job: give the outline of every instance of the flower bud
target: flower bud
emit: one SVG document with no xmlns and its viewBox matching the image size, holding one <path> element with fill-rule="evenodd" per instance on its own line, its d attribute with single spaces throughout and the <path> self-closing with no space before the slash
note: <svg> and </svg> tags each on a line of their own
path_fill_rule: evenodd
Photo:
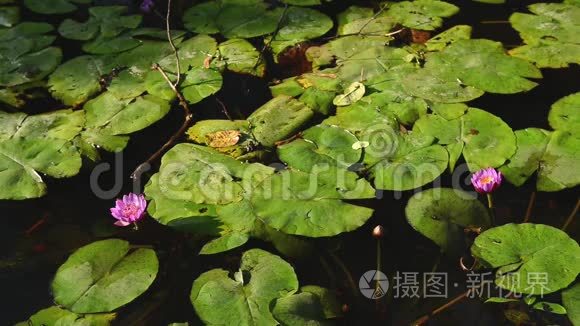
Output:
<svg viewBox="0 0 580 326">
<path fill-rule="evenodd" d="M 381 239 L 384 235 L 384 229 L 381 225 L 377 225 L 373 230 L 372 233 L 373 237 L 377 239 Z"/>
</svg>

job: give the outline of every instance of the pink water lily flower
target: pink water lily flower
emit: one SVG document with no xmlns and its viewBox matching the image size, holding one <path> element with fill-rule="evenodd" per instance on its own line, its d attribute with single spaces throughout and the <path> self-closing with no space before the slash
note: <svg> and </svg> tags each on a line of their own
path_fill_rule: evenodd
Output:
<svg viewBox="0 0 580 326">
<path fill-rule="evenodd" d="M 503 178 L 501 172 L 493 168 L 488 168 L 477 171 L 473 174 L 471 178 L 471 182 L 475 189 L 478 193 L 487 194 L 491 193 L 501 185 Z"/>
<path fill-rule="evenodd" d="M 118 226 L 127 226 L 131 224 L 136 222 L 144 217 L 147 204 L 144 196 L 140 194 L 129 193 L 128 195 L 124 195 L 122 199 L 117 199 L 115 207 L 111 208 L 110 211 L 113 217 L 118 220 L 114 224 Z"/>
</svg>

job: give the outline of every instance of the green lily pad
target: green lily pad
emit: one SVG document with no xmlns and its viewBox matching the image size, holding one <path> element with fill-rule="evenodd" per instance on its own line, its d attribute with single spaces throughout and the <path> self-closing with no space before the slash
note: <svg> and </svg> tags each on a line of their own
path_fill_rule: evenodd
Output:
<svg viewBox="0 0 580 326">
<path fill-rule="evenodd" d="M 417 0 L 413 1 L 406 1 L 387 3 L 388 9 L 383 14 L 394 18 L 402 25 L 409 28 L 421 30 L 433 30 L 441 26 L 444 18 L 452 16 L 458 12 L 459 8 L 452 4 L 446 2 L 435 0 Z"/>
<path fill-rule="evenodd" d="M 353 134 L 343 129 L 326 125 L 320 125 L 308 129 L 302 133 L 302 137 L 287 144 L 282 145 L 277 148 L 279 158 L 294 168 L 307 172 L 312 170 L 316 166 L 326 165 L 346 168 L 359 161 L 362 153 L 361 149 L 353 149 L 353 146 L 358 140 Z"/>
<path fill-rule="evenodd" d="M 379 102 L 378 95 L 373 94 L 364 98 L 352 105 L 338 108 L 336 115 L 328 117 L 323 123 L 328 125 L 340 127 L 349 131 L 356 135 L 358 139 L 365 141 L 369 141 L 377 131 L 386 130 L 393 130 L 400 127 L 394 113 L 387 109 L 387 106 L 383 105 Z"/>
<path fill-rule="evenodd" d="M 381 17 L 379 16 L 372 15 L 369 17 L 361 18 L 354 20 L 348 22 L 344 24 L 340 30 L 343 35 L 350 35 L 375 36 L 379 36 L 386 35 L 392 28 L 396 26 L 397 22 L 394 18 L 386 16 Z"/>
<path fill-rule="evenodd" d="M 406 92 L 416 97 L 422 98 L 430 101 L 442 103 L 457 103 L 470 101 L 483 95 L 484 91 L 471 86 L 464 85 L 463 82 L 444 73 L 444 69 L 432 68 L 427 69 L 423 68 L 407 76 L 402 80 L 402 84 Z"/>
<path fill-rule="evenodd" d="M 545 130 L 536 128 L 529 128 L 515 131 L 517 148 L 516 152 L 509 160 L 507 164 L 500 168 L 500 170 L 507 180 L 516 186 L 520 186 L 538 169 L 540 160 L 541 160 L 547 145 L 550 140 L 551 133 Z"/>
<path fill-rule="evenodd" d="M 367 48 L 361 47 L 355 49 L 356 53 L 346 58 L 337 60 L 338 71 L 337 75 L 344 81 L 345 86 L 349 85 L 353 82 L 358 81 L 368 85 L 376 84 L 390 80 L 392 77 L 389 73 L 393 70 L 415 67 L 404 59 L 409 55 L 408 51 L 404 49 L 385 46 L 384 45 Z M 355 43 L 350 46 L 357 46 Z"/>
<path fill-rule="evenodd" d="M 554 131 L 551 136 L 544 153 L 540 161 L 538 172 L 537 189 L 541 191 L 558 191 L 567 188 L 571 188 L 580 184 L 580 175 L 576 173 L 575 164 L 577 164 L 579 158 L 580 136 L 569 132 L 561 131 Z"/>
<path fill-rule="evenodd" d="M 272 312 L 276 320 L 285 325 L 332 325 L 333 323 L 328 319 L 340 316 L 340 306 L 334 296 L 326 289 L 314 286 L 306 286 L 301 288 L 299 293 L 277 299 Z"/>
<path fill-rule="evenodd" d="M 213 58 L 217 50 L 217 43 L 215 39 L 206 35 L 200 34 L 188 39 L 177 45 L 180 62 L 183 70 L 186 71 L 188 66 L 192 68 L 199 68 L 203 67 L 206 68 L 205 63 L 208 58 Z M 172 73 L 176 73 L 175 69 L 176 63 L 175 55 L 171 53 L 164 58 L 158 61 L 160 66 L 164 68 L 164 70 Z"/>
<path fill-rule="evenodd" d="M 56 302 L 75 313 L 87 313 L 110 312 L 132 301 L 146 291 L 155 279 L 158 269 L 158 262 L 155 252 L 150 249 L 138 249 L 131 251 L 128 242 L 116 238 L 94 242 L 75 251 L 64 264 L 60 266 L 52 283 L 52 290 Z"/>
<path fill-rule="evenodd" d="M 3 60 L 0 63 L 0 86 L 14 86 L 26 83 L 37 81 L 42 79 L 56 68 L 61 61 L 62 57 L 62 51 L 55 47 L 48 47 L 54 41 L 55 36 L 47 34 L 53 31 L 53 27 L 45 23 L 23 22 L 13 27 L 0 30 L 0 56 Z"/>
<path fill-rule="evenodd" d="M 508 290 L 526 294 L 539 295 L 551 293 L 567 287 L 576 277 L 580 272 L 580 246 L 563 231 L 547 225 L 525 223 L 527 224 L 508 224 L 487 230 L 477 237 L 471 250 L 473 255 L 487 267 L 497 268 L 495 282 L 498 286 Z"/>
<path fill-rule="evenodd" d="M 574 326 L 580 325 L 580 283 L 576 283 L 568 288 L 562 291 L 562 302 L 567 311 L 568 317 Z"/>
<path fill-rule="evenodd" d="M 220 30 L 217 25 L 216 20 L 220 10 L 220 1 L 208 1 L 193 6 L 185 11 L 182 20 L 185 28 L 191 31 L 202 34 L 214 34 L 219 32 Z"/>
<path fill-rule="evenodd" d="M 298 132 L 300 128 L 312 118 L 313 114 L 312 110 L 302 103 L 288 96 L 277 96 L 252 113 L 247 119 L 251 126 L 251 130 L 256 140 L 265 146 L 274 146 L 276 142 L 289 138 Z"/>
<path fill-rule="evenodd" d="M 335 69 L 327 69 L 311 73 L 306 73 L 299 76 L 286 79 L 280 83 L 270 87 L 273 96 L 284 95 L 296 97 L 314 111 L 327 115 L 331 113 L 333 106 L 333 100 L 338 92 L 342 89 L 341 81 L 335 73 Z"/>
<path fill-rule="evenodd" d="M 208 146 L 212 143 L 212 135 L 216 135 L 216 133 L 232 131 L 239 132 L 239 141 L 232 145 L 223 147 L 213 147 L 218 151 L 229 155 L 236 158 L 248 153 L 250 148 L 257 143 L 251 136 L 248 120 L 213 120 L 203 120 L 196 123 L 187 131 L 188 138 L 196 143 Z"/>
<path fill-rule="evenodd" d="M 259 77 L 263 77 L 265 72 L 265 65 L 263 61 L 260 57 L 260 54 L 252 44 L 243 39 L 231 39 L 219 44 L 218 48 L 219 54 L 217 60 L 212 61 L 212 64 L 218 67 L 224 67 L 229 70 L 238 73 L 254 75 Z"/>
<path fill-rule="evenodd" d="M 24 0 L 24 5 L 29 9 L 34 12 L 42 14 L 61 14 L 70 12 L 75 11 L 78 7 L 73 3 L 80 4 L 88 4 L 92 2 L 92 0 Z"/>
<path fill-rule="evenodd" d="M 0 64 L 0 86 L 13 86 L 40 80 L 50 74 L 59 64 L 62 58 L 62 53 L 60 49 L 55 47 L 48 47 L 37 52 L 29 53 L 13 60 Z"/>
<path fill-rule="evenodd" d="M 574 35 L 578 31 L 577 20 L 580 15 L 580 8 L 572 4 L 552 3 L 540 3 L 528 6 L 528 9 L 536 15 L 530 14 L 514 13 L 510 18 L 510 22 L 514 28 L 518 31 L 526 43 L 531 44 L 537 44 L 543 39 L 557 40 L 566 43 L 579 43 Z"/>
<path fill-rule="evenodd" d="M 46 88 L 46 83 L 43 81 L 38 81 L 0 89 L 0 101 L 14 108 L 21 108 L 27 104 L 29 100 L 41 98 L 45 95 L 42 89 Z"/>
<path fill-rule="evenodd" d="M 509 20 L 513 28 L 517 30 L 522 38 L 527 44 L 509 51 L 511 55 L 532 61 L 539 67 L 544 67 L 555 68 L 566 67 L 571 63 L 580 63 L 580 43 L 577 39 L 577 35 L 580 31 L 580 27 L 577 23 L 580 16 L 580 5 L 572 3 L 539 3 L 528 6 L 528 9 L 534 14 L 515 13 L 511 15 Z"/>
<path fill-rule="evenodd" d="M 467 25 L 458 25 L 452 27 L 445 31 L 440 33 L 428 40 L 425 44 L 428 51 L 440 51 L 449 45 L 459 40 L 470 39 L 472 30 L 471 26 Z"/>
<path fill-rule="evenodd" d="M 549 124 L 553 129 L 565 131 L 576 132 L 580 129 L 580 93 L 575 93 L 562 98 L 553 104 L 548 117 Z"/>
<path fill-rule="evenodd" d="M 345 26 L 350 23 L 357 20 L 366 18 L 370 18 L 375 14 L 372 8 L 363 7 L 355 6 L 354 5 L 349 7 L 344 11 L 338 14 L 337 17 L 338 26 L 337 33 L 338 35 L 342 35 L 347 34 L 345 31 Z"/>
<path fill-rule="evenodd" d="M 21 113 L 11 114 L 0 112 L 0 123 L 2 131 L 0 135 L 0 172 L 0 199 L 22 199 L 39 197 L 45 194 L 46 186 L 42 179 L 40 173 L 59 178 L 72 176 L 78 173 L 81 165 L 80 155 L 71 141 L 80 131 L 84 122 L 84 115 L 82 111 L 61 110 L 50 113 L 31 116 Z"/>
<path fill-rule="evenodd" d="M 275 9 L 270 9 L 268 5 L 261 1 L 216 1 L 198 4 L 186 11 L 183 19 L 185 27 L 194 32 L 199 33 L 214 33 L 219 32 L 227 38 L 250 38 L 265 35 L 274 32 L 280 19 L 282 12 L 281 8 Z"/>
<path fill-rule="evenodd" d="M 380 49 L 388 45 L 392 38 L 384 36 L 349 35 L 340 37 L 320 46 L 310 46 L 306 52 L 307 59 L 312 62 L 313 68 L 331 65 L 338 59 L 345 60 L 360 53 L 362 48 L 366 51 L 376 47 L 377 49 L 373 51 L 380 53 Z M 380 60 L 380 64 L 384 64 L 390 62 L 389 52 L 383 51 L 385 58 Z M 406 52 L 401 52 L 401 60 L 404 62 L 402 58 L 410 54 Z M 372 64 L 372 53 L 366 57 Z M 360 79 L 360 70 L 357 70 L 356 79 Z M 391 65 L 387 64 L 387 68 Z M 348 80 L 351 82 L 354 80 Z"/>
<path fill-rule="evenodd" d="M 464 229 L 467 227 L 480 227 L 487 228 L 490 224 L 490 218 L 486 207 L 472 195 L 468 193 L 457 189 L 445 188 L 433 188 L 416 194 L 410 199 L 406 207 L 405 212 L 408 221 L 411 226 L 420 233 L 433 241 L 445 252 L 449 254 L 460 255 L 467 246 Z"/>
<path fill-rule="evenodd" d="M 282 0 L 282 2 L 287 4 L 299 6 L 310 6 L 319 5 L 322 3 L 321 0 Z M 324 0 L 327 2 L 333 1 L 331 0 Z"/>
<path fill-rule="evenodd" d="M 462 144 L 462 152 L 470 171 L 476 171 L 483 168 L 492 167 L 498 167 L 504 164 L 516 151 L 516 138 L 510 127 L 503 121 L 500 118 L 480 109 L 469 108 L 465 114 L 456 119 L 448 120 L 438 115 L 427 115 L 419 119 L 414 125 L 413 130 L 422 134 L 431 136 L 436 138 L 438 143 L 443 145 Z"/>
<path fill-rule="evenodd" d="M 91 56 L 79 56 L 62 64 L 50 75 L 48 83 L 52 96 L 60 100 L 67 105 L 78 105 L 83 103 L 101 90 L 100 78 L 104 73 L 102 66 L 104 65 L 98 58 Z"/>
<path fill-rule="evenodd" d="M 562 43 L 543 41 L 542 43 L 533 45 L 524 45 L 513 49 L 509 51 L 510 55 L 535 63 L 539 68 L 565 68 L 572 64 L 580 64 L 580 44 Z"/>
<path fill-rule="evenodd" d="M 187 72 L 186 77 L 180 87 L 182 89 L 182 93 L 185 99 L 190 103 L 194 104 L 199 102 L 205 98 L 216 93 L 221 89 L 222 83 L 222 75 L 218 72 L 212 69 L 198 68 L 194 68 Z"/>
<path fill-rule="evenodd" d="M 508 94 L 527 91 L 538 85 L 526 78 L 542 78 L 541 72 L 532 64 L 524 60 L 506 55 L 501 43 L 484 39 L 470 40 L 459 40 L 451 44 L 439 52 L 431 53 L 427 58 L 426 67 L 430 73 L 444 80 L 456 79 L 462 84 L 473 87 L 486 92 Z"/>
<path fill-rule="evenodd" d="M 150 214 L 164 224 L 202 234 L 218 234 L 222 236 L 202 253 L 216 253 L 243 244 L 254 231 L 255 222 L 259 221 L 269 227 L 282 233 L 314 237 L 330 236 L 356 229 L 370 217 L 372 210 L 346 203 L 342 199 L 374 198 L 374 191 L 366 181 L 360 180 L 355 173 L 336 168 L 314 169 L 308 173 L 295 170 L 284 170 L 275 174 L 274 169 L 258 164 L 243 163 L 210 148 L 188 144 L 180 144 L 167 152 L 163 158 L 159 174 L 154 175 L 144 191 L 151 200 Z"/>
<path fill-rule="evenodd" d="M 33 315 L 26 321 L 17 324 L 14 326 L 55 326 L 59 325 L 82 326 L 106 326 L 110 325 L 117 315 L 113 314 L 86 314 L 80 315 L 66 310 L 56 306 L 53 306 L 39 311 Z"/>
<path fill-rule="evenodd" d="M 228 271 L 221 269 L 216 269 L 203 273 L 194 281 L 190 296 L 190 299 L 197 314 L 205 324 L 235 324 L 240 325 L 273 324 L 277 323 L 272 314 L 270 305 L 273 300 L 289 296 L 298 290 L 298 281 L 292 266 L 279 257 L 259 249 L 252 249 L 245 252 L 242 256 L 239 270 L 231 278 Z M 230 313 L 224 314 L 224 310 Z"/>
<path fill-rule="evenodd" d="M 272 49 L 275 58 L 287 48 L 295 45 L 301 42 L 319 37 L 327 33 L 333 26 L 333 21 L 329 17 L 314 9 L 295 7 L 289 7 L 286 12 L 280 27 L 274 37 L 267 38 L 265 41 Z"/>
<path fill-rule="evenodd" d="M 137 15 L 122 16 L 128 11 L 127 7 L 119 6 L 105 6 L 101 7 L 92 7 L 88 10 L 90 15 L 86 22 L 78 22 L 71 19 L 67 19 L 62 22 L 58 29 L 59 33 L 64 37 L 69 39 L 85 41 L 91 41 L 83 46 L 84 51 L 97 54 L 104 53 L 112 53 L 124 51 L 138 46 L 140 43 L 129 34 L 121 35 L 124 32 L 137 27 L 141 22 L 143 16 Z"/>
<path fill-rule="evenodd" d="M 137 97 L 143 94 L 147 89 L 145 81 L 145 77 L 142 72 L 136 69 L 128 69 L 122 71 L 115 77 L 111 81 L 107 89 L 110 93 L 120 100 L 127 99 L 132 99 Z M 166 81 L 163 82 L 167 85 Z M 156 73 L 160 75 L 158 71 Z"/>
<path fill-rule="evenodd" d="M 107 91 L 96 98 L 86 103 L 84 107 L 87 115 L 86 128 L 98 128 L 107 134 L 112 135 L 119 135 L 128 134 L 143 129 L 162 118 L 169 112 L 170 106 L 168 102 L 164 100 L 151 95 L 146 95 L 128 100 L 119 100 Z"/>
<path fill-rule="evenodd" d="M 381 125 L 370 125 L 369 133 L 358 138 L 369 143 L 365 150 L 364 162 L 370 172 L 370 176 L 374 179 L 375 188 L 398 191 L 414 189 L 434 180 L 446 169 L 448 162 L 448 155 L 444 147 L 434 143 L 434 138 L 415 133 L 408 133 L 400 134 L 397 130 Z"/>
</svg>

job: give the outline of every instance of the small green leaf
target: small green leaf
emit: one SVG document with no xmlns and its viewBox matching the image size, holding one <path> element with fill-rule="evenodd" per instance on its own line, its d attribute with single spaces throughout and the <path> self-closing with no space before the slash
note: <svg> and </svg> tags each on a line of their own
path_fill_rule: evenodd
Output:
<svg viewBox="0 0 580 326">
<path fill-rule="evenodd" d="M 280 159 L 292 167 L 307 172 L 318 166 L 326 165 L 346 168 L 359 161 L 362 151 L 358 148 L 353 148 L 353 144 L 357 143 L 358 139 L 351 133 L 341 128 L 324 125 L 319 125 L 308 129 L 302 133 L 302 138 L 283 145 L 278 147 L 278 154 Z"/>
<path fill-rule="evenodd" d="M 513 302 L 517 302 L 520 300 L 507 298 L 499 297 L 490 297 L 483 303 L 502 303 Z"/>
<path fill-rule="evenodd" d="M 551 226 L 526 223 L 528 224 L 507 224 L 487 230 L 477 237 L 471 249 L 472 254 L 486 267 L 497 268 L 495 282 L 499 287 L 516 292 L 535 295 L 543 295 L 555 292 L 568 286 L 580 272 L 580 246 L 564 232 Z"/>
<path fill-rule="evenodd" d="M 231 39 L 218 45 L 219 56 L 216 61 L 211 62 L 218 67 L 225 66 L 225 68 L 233 72 L 254 75 L 259 77 L 263 77 L 265 72 L 265 65 L 263 61 L 261 61 L 260 54 L 249 42 L 243 39 Z"/>
<path fill-rule="evenodd" d="M 395 18 L 399 23 L 406 27 L 421 30 L 433 30 L 441 26 L 443 21 L 442 18 L 449 17 L 455 14 L 459 11 L 459 8 L 452 4 L 446 2 L 435 0 L 416 0 L 412 1 L 404 1 L 391 3 L 387 3 L 387 9 L 384 14 L 385 15 Z"/>
<path fill-rule="evenodd" d="M 333 21 L 327 16 L 314 9 L 295 7 L 289 7 L 287 10 L 280 27 L 274 38 L 266 38 L 265 42 L 271 46 L 275 58 L 287 48 L 295 45 L 301 42 L 319 37 L 327 33 L 333 26 Z"/>
<path fill-rule="evenodd" d="M 432 51 L 440 51 L 449 45 L 459 40 L 470 39 L 472 30 L 471 26 L 465 25 L 458 25 L 450 28 L 440 33 L 428 40 L 425 44 L 427 50 Z"/>
<path fill-rule="evenodd" d="M 556 130 L 576 132 L 580 129 L 580 92 L 578 93 L 572 94 L 562 98 L 553 104 L 549 113 L 548 118 L 551 127 Z"/>
<path fill-rule="evenodd" d="M 405 210 L 406 217 L 410 225 L 416 230 L 436 243 L 444 252 L 455 255 L 461 255 L 466 247 L 466 242 L 464 229 L 467 227 L 480 227 L 485 228 L 490 225 L 490 218 L 487 209 L 475 197 L 468 193 L 460 190 L 448 188 L 433 188 L 416 194 L 410 199 Z"/>
<path fill-rule="evenodd" d="M 559 304 L 547 302 L 538 302 L 533 305 L 534 309 L 552 313 L 557 314 L 565 315 L 567 312 L 565 308 Z"/>
<path fill-rule="evenodd" d="M 78 105 L 83 103 L 100 91 L 101 87 L 100 82 L 100 77 L 103 73 L 102 68 L 102 62 L 98 59 L 92 56 L 79 56 L 66 62 L 58 67 L 50 76 L 48 82 L 52 96 L 60 100 L 67 105 Z"/>
<path fill-rule="evenodd" d="M 131 252 L 128 242 L 116 239 L 109 239 L 92 243 L 79 249 L 71 255 L 65 263 L 60 266 L 52 283 L 52 290 L 56 302 L 76 313 L 87 313 L 110 312 L 130 302 L 146 291 L 155 279 L 158 269 L 158 262 L 155 252 L 150 249 L 137 249 Z"/>
<path fill-rule="evenodd" d="M 77 9 L 77 6 L 72 3 L 83 4 L 88 4 L 93 0 L 24 0 L 24 5 L 29 9 L 34 12 L 42 14 L 62 14 L 74 11 Z"/>
<path fill-rule="evenodd" d="M 277 96 L 253 112 L 247 119 L 251 125 L 251 129 L 255 139 L 265 146 L 274 146 L 276 142 L 290 137 L 297 133 L 301 127 L 313 117 L 313 112 L 302 103 L 292 98 L 285 96 Z"/>
<path fill-rule="evenodd" d="M 110 325 L 117 315 L 113 313 L 107 314 L 82 314 L 82 315 L 71 312 L 56 306 L 53 306 L 48 308 L 40 310 L 33 315 L 26 321 L 17 324 L 14 326 L 56 326 L 60 325 L 81 326 L 106 326 Z"/>
<path fill-rule="evenodd" d="M 562 302 L 567 311 L 568 318 L 569 318 L 573 325 L 577 326 L 580 325 L 580 284 L 578 282 L 563 291 L 562 292 Z"/>
<path fill-rule="evenodd" d="M 244 282 L 230 278 L 227 271 L 222 269 L 214 269 L 200 275 L 193 283 L 190 299 L 197 314 L 204 323 L 209 324 L 263 325 L 277 323 L 271 311 L 270 304 L 276 299 L 289 296 L 298 290 L 298 281 L 292 266 L 279 257 L 259 249 L 251 249 L 242 255 L 239 274 L 244 275 Z M 224 314 L 224 310 L 230 313 Z"/>
<path fill-rule="evenodd" d="M 222 86 L 222 75 L 218 72 L 212 69 L 198 68 L 194 68 L 187 72 L 186 76 L 181 85 L 182 93 L 186 100 L 190 103 L 194 104 L 199 102 L 205 98 L 218 92 Z"/>
</svg>

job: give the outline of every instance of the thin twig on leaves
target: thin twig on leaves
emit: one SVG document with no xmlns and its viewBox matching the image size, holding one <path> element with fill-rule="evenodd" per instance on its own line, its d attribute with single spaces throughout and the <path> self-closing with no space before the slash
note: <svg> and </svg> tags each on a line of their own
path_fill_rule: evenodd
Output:
<svg viewBox="0 0 580 326">
<path fill-rule="evenodd" d="M 169 81 L 170 84 L 172 84 L 174 89 L 179 85 L 180 81 L 180 73 L 181 71 L 180 66 L 180 62 L 178 52 L 173 41 L 171 34 L 170 26 L 171 4 L 172 0 L 168 0 L 167 12 L 166 19 L 166 30 L 168 41 L 174 53 L 174 55 L 176 59 L 176 68 L 177 78 L 174 84 Z"/>
<path fill-rule="evenodd" d="M 568 217 L 562 228 L 562 229 L 564 232 L 571 223 L 572 223 L 580 208 L 580 198 L 576 203 L 576 204 L 573 210 L 569 216 Z"/>
<path fill-rule="evenodd" d="M 267 49 L 270 48 L 271 43 L 273 42 L 279 31 L 282 25 L 282 23 L 286 16 L 288 8 L 288 4 L 285 4 L 285 7 L 283 12 L 278 21 L 276 28 L 272 34 L 268 42 L 264 44 L 260 52 L 260 54 L 257 61 L 253 68 L 254 70 L 260 65 L 263 60 L 264 54 Z"/>
<path fill-rule="evenodd" d="M 192 119 L 192 114 L 190 109 L 186 101 L 182 95 L 171 81 L 163 69 L 158 65 L 156 64 L 152 67 L 160 72 L 160 73 L 170 86 L 176 95 L 179 101 L 179 105 L 183 108 L 184 112 L 184 121 L 183 123 L 176 133 L 174 133 L 166 143 L 153 154 L 144 162 L 137 167 L 131 175 L 131 179 L 135 180 L 139 179 L 142 173 L 150 167 L 152 162 L 156 160 L 172 146 L 176 143 L 178 139 L 182 136 L 189 127 L 191 123 Z"/>
<path fill-rule="evenodd" d="M 411 325 L 416 326 L 424 325 L 430 318 L 442 312 L 456 304 L 462 301 L 469 296 L 473 289 L 470 289 L 438 308 L 434 310 L 430 313 L 429 314 L 422 317 L 413 322 Z"/>
<path fill-rule="evenodd" d="M 392 32 L 386 33 L 360 33 L 362 32 L 344 34 L 332 36 L 323 39 L 328 40 L 336 39 L 349 36 L 361 36 L 359 35 L 366 36 L 382 36 L 386 37 L 395 35 L 400 33 L 406 30 L 406 28 L 401 28 L 397 30 Z"/>
<path fill-rule="evenodd" d="M 175 83 L 172 82 L 166 73 L 158 64 L 154 64 L 152 69 L 158 70 L 175 94 L 179 101 L 179 104 L 184 111 L 184 121 L 183 123 L 176 133 L 174 133 L 166 143 L 154 153 L 144 162 L 139 165 L 131 174 L 131 178 L 135 181 L 139 179 L 143 173 L 150 167 L 152 162 L 156 160 L 168 150 L 185 132 L 190 125 L 192 120 L 192 114 L 187 102 L 183 96 L 179 91 L 178 88 L 180 81 L 180 61 L 177 49 L 174 44 L 171 35 L 170 25 L 171 7 L 171 0 L 168 1 L 166 20 L 166 30 L 168 41 L 174 53 L 176 60 L 176 69 L 177 77 Z"/>
<path fill-rule="evenodd" d="M 388 6 L 389 5 L 383 5 L 364 25 L 360 28 L 358 33 L 356 34 L 361 34 L 363 29 L 372 21 L 376 19 Z"/>
</svg>

